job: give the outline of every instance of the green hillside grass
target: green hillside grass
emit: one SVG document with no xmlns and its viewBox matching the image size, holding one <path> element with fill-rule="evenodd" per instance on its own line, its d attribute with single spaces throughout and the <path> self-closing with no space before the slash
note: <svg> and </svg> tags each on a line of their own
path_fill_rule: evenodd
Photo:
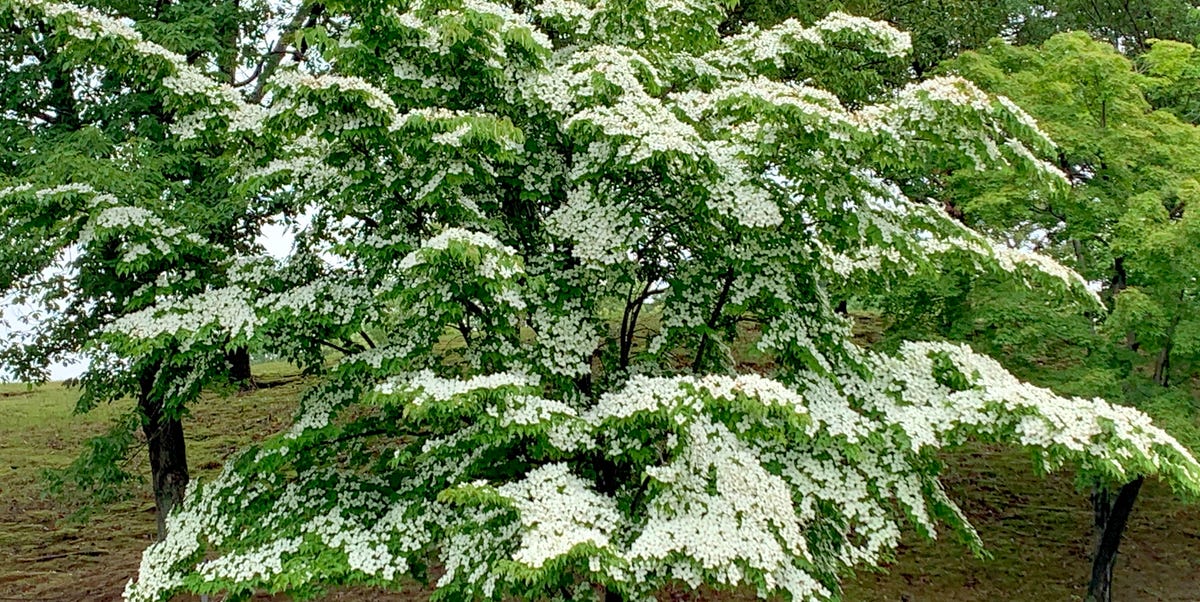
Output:
<svg viewBox="0 0 1200 602">
<path fill-rule="evenodd" d="M 1088 571 L 1090 509 L 1086 496 L 1076 491 L 1069 473 L 1035 478 L 1028 457 L 1019 451 L 975 447 L 947 455 L 947 486 L 979 527 L 993 559 L 975 559 L 950 536 L 931 543 L 911 533 L 887 572 L 865 572 L 847 582 L 846 599 L 856 601 L 1081 600 Z M 72 416 L 76 393 L 54 384 L 31 390 L 21 385 L 0 385 L 0 572 L 0 600 L 117 600 L 126 581 L 136 572 L 141 550 L 153 540 L 154 506 L 147 484 L 140 485 L 137 496 L 95 512 L 82 522 L 69 520 L 73 507 L 70 501 L 44 497 L 43 469 L 68 465 L 88 438 L 99 434 L 128 407 L 107 405 L 85 416 Z M 1200 508 L 1176 501 L 1161 483 L 1149 482 L 1135 511 L 1117 568 L 1115 600 L 1200 600 Z M 305 382 L 278 365 L 256 366 L 256 379 L 270 386 L 247 393 L 207 397 L 193 408 L 185 426 L 192 473 L 202 478 L 218 470 L 223 460 L 251 440 L 286 427 Z M 386 595 L 347 589 L 331 596 L 338 600 L 425 600 L 424 591 Z M 664 598 L 740 600 L 750 597 L 666 592 Z M 143 474 L 146 470 L 143 454 L 134 459 Z"/>
</svg>

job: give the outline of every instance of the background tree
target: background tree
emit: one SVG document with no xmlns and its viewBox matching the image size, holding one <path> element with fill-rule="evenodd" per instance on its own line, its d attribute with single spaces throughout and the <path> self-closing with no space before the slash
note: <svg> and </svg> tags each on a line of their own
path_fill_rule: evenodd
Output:
<svg viewBox="0 0 1200 602">
<path fill-rule="evenodd" d="M 1191 44 L 1169 40 L 1152 40 L 1150 49 L 1138 57 L 1139 64 L 1149 78 L 1144 88 L 1147 99 L 1154 108 L 1170 111 L 1182 120 L 1195 124 L 1200 123 L 1200 54 Z"/>
<path fill-rule="evenodd" d="M 1019 45 L 1040 45 L 1059 32 L 1083 31 L 1114 46 L 1129 57 L 1145 54 L 1155 40 L 1172 40 L 1188 44 L 1195 43 L 1200 32 L 1200 9 L 1189 0 L 1054 0 L 1043 2 L 1024 0 L 934 0 L 916 1 L 844 0 L 833 2 L 774 0 L 748 0 L 740 3 L 730 14 L 728 27 L 752 22 L 768 27 L 791 17 L 809 24 L 835 10 L 889 22 L 911 33 L 913 40 L 909 76 L 920 78 L 932 72 L 942 62 L 953 58 L 963 51 L 982 48 L 997 37 Z"/>
<path fill-rule="evenodd" d="M 1052 13 L 1059 32 L 1078 30 L 1087 32 L 1129 55 L 1139 54 L 1148 48 L 1153 39 L 1167 39 L 1193 43 L 1200 34 L 1200 10 L 1195 3 L 1187 0 L 1057 0 L 1046 5 L 1046 13 Z"/>
<path fill-rule="evenodd" d="M 1013 247 L 1036 248 L 1062 259 L 1101 290 L 1108 309 L 1100 315 L 1067 311 L 1037 303 L 1027 291 L 1003 283 L 968 281 L 962 268 L 893 289 L 882 303 L 885 313 L 896 319 L 894 337 L 915 336 L 925 333 L 956 340 L 971 340 L 976 348 L 994 355 L 1019 375 L 1062 392 L 1120 400 L 1148 411 L 1194 445 L 1196 418 L 1187 386 L 1171 387 L 1196 361 L 1190 343 L 1179 348 L 1177 340 L 1199 314 L 1195 302 L 1194 225 L 1187 207 L 1194 194 L 1200 131 L 1164 109 L 1156 110 L 1147 101 L 1146 92 L 1161 91 L 1170 81 L 1142 76 L 1114 48 L 1080 33 L 1057 35 L 1039 47 L 1019 47 L 997 42 L 982 51 L 966 53 L 947 66 L 991 91 L 1007 95 L 1030 112 L 1059 145 L 1056 162 L 1073 184 L 1070 194 L 1059 197 L 1031 195 L 1006 175 L 948 174 L 940 199 L 968 224 L 1006 239 Z M 1117 544 L 1142 482 L 1136 478 L 1114 495 L 1100 488 L 1092 495 L 1097 518 L 1091 598 L 1107 601 Z M 1161 65 L 1166 57 L 1156 55 L 1146 60 Z M 912 306 L 934 310 L 915 312 Z"/>
<path fill-rule="evenodd" d="M 37 309 L 34 331 L 4 343 L 0 359 L 19 379 L 44 381 L 48 364 L 84 352 L 92 362 L 83 376 L 79 412 L 126 395 L 136 397 L 138 420 L 120 420 L 101 448 L 127 450 L 134 442 L 127 429 L 139 424 L 144 432 L 160 519 L 182 498 L 189 477 L 182 428 L 186 405 L 208 384 L 231 380 L 245 384 L 249 376 L 249 348 L 231 338 L 205 349 L 165 346 L 140 356 L 116 355 L 98 341 L 98 334 L 116 319 L 169 298 L 227 284 L 228 256 L 258 249 L 256 241 L 266 215 L 249 200 L 229 196 L 227 149 L 220 141 L 181 141 L 177 135 L 189 110 L 199 105 L 260 98 L 259 77 L 274 71 L 292 47 L 292 37 L 313 11 L 308 3 L 281 15 L 266 2 L 97 2 L 92 9 L 6 2 L 0 5 L 0 56 L 7 70 L 0 87 L 0 135 L 5 141 L 0 170 L 5 185 L 0 223 L 0 291 Z M 129 473 L 93 463 L 112 461 L 111 455 L 83 455 L 64 478 L 114 494 Z M 112 44 L 112 35 L 133 36 L 132 23 L 161 55 L 151 56 L 141 49 Z"/>
</svg>

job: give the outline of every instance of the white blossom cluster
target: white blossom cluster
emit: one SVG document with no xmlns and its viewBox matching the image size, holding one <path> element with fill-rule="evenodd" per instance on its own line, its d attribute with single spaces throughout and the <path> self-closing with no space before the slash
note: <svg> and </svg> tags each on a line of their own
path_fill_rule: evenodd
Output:
<svg viewBox="0 0 1200 602">
<path fill-rule="evenodd" d="M 631 573 L 624 577 L 634 583 L 645 581 L 649 574 L 661 573 L 699 588 L 708 573 L 720 585 L 744 584 L 748 573 L 756 573 L 766 586 L 758 593 L 785 592 L 797 601 L 827 597 L 828 591 L 799 565 L 810 560 L 802 524 L 796 514 L 792 494 L 785 481 L 763 468 L 757 455 L 724 426 L 698 417 L 687 426 L 687 449 L 674 463 L 648 472 L 652 478 L 670 487 L 649 506 L 647 522 L 627 551 Z"/>
<path fill-rule="evenodd" d="M 362 114 L 346 115 L 324 115 L 320 122 L 327 130 L 338 131 L 350 130 L 373 126 L 381 126 L 385 129 L 395 131 L 405 123 L 392 98 L 382 90 L 361 78 L 328 74 L 313 75 L 292 69 L 282 71 L 271 80 L 284 93 L 300 91 L 317 92 L 334 90 L 342 96 L 351 93 L 358 95 L 366 106 L 379 114 L 372 116 Z M 303 101 L 296 105 L 299 111 L 307 105 Z M 281 105 L 279 110 L 290 105 Z M 298 116 L 303 116 L 302 111 Z"/>
<path fill-rule="evenodd" d="M 340 195 L 355 182 L 343 169 L 330 165 L 327 159 L 332 148 L 328 142 L 306 134 L 290 142 L 289 146 L 290 154 L 274 157 L 264 164 L 247 169 L 242 178 L 247 181 L 277 177 L 287 177 L 290 185 L 302 191 L 311 191 L 310 194 L 327 194 Z"/>
<path fill-rule="evenodd" d="M 294 533 L 278 537 L 238 553 L 221 556 L 199 563 L 196 574 L 205 581 L 216 583 L 267 583 L 292 569 L 286 561 L 305 548 L 338 551 L 349 569 L 374 578 L 393 580 L 408 571 L 406 555 L 428 544 L 431 526 L 438 521 L 437 513 L 405 502 L 391 503 L 381 491 L 384 484 L 375 480 L 363 482 L 336 471 L 305 471 L 289 482 L 273 474 L 264 481 L 247 483 L 228 468 L 213 482 L 191 487 L 188 507 L 170 517 L 168 537 L 148 549 L 139 580 L 129 582 L 124 595 L 128 600 L 156 600 L 181 584 L 181 574 L 161 570 L 187 560 L 211 545 L 219 545 L 250 525 L 238 521 L 213 522 L 218 506 L 233 504 L 244 512 L 262 504 L 268 512 L 253 526 Z M 286 457 L 286 446 L 272 452 Z M 271 455 L 260 453 L 256 463 Z M 297 522 L 297 514 L 307 515 Z"/>
<path fill-rule="evenodd" d="M 142 207 L 116 204 L 115 198 L 110 195 L 96 195 L 91 202 L 96 213 L 81 226 L 76 243 L 84 247 L 117 239 L 122 243 L 121 263 L 131 264 L 146 256 L 168 257 L 174 254 L 176 249 L 189 246 L 194 248 L 203 247 L 206 241 L 198 235 L 178 226 L 170 226 L 153 211 Z"/>
<path fill-rule="evenodd" d="M 798 393 L 776 381 L 752 374 L 733 376 L 707 375 L 701 378 L 687 377 L 653 377 L 645 375 L 632 375 L 623 389 L 602 395 L 592 409 L 585 415 L 585 419 L 594 424 L 608 420 L 628 418 L 643 412 L 655 413 L 664 412 L 681 416 L 688 413 L 680 411 L 685 408 L 693 412 L 701 412 L 707 403 L 717 400 L 732 401 L 741 397 L 750 397 L 765 407 L 778 406 L 799 414 L 807 414 L 806 405 Z"/>
<path fill-rule="evenodd" d="M 862 39 L 867 41 L 866 49 L 891 57 L 899 57 L 907 55 L 911 50 L 912 46 L 910 34 L 901 31 L 875 20 L 853 16 L 838 12 L 834 12 L 819 21 L 814 25 L 815 29 L 824 33 L 831 33 L 850 32 L 860 35 Z"/>
<path fill-rule="evenodd" d="M 536 385 L 536 378 L 528 375 L 507 373 L 476 376 L 466 380 L 450 379 L 437 376 L 431 371 L 426 370 L 407 378 L 389 380 L 379 385 L 376 390 L 383 395 L 402 395 L 411 396 L 410 404 L 417 405 L 434 401 L 441 402 L 476 391 L 490 390 L 502 387 L 511 387 L 524 388 Z"/>
<path fill-rule="evenodd" d="M 571 241 L 573 254 L 588 264 L 612 264 L 627 260 L 634 244 L 646 235 L 636 222 L 636 215 L 631 207 L 625 205 L 615 198 L 614 191 L 606 187 L 595 189 L 588 184 L 569 189 L 566 193 L 567 200 L 550 215 L 546 223 L 547 230 L 565 241 Z"/>
<path fill-rule="evenodd" d="M 789 57 L 798 55 L 804 47 L 823 47 L 830 38 L 849 33 L 863 43 L 862 49 L 889 57 L 899 57 L 908 53 L 911 48 L 911 38 L 908 33 L 899 31 L 885 23 L 848 15 L 834 11 L 810 27 L 806 27 L 794 19 L 789 19 L 778 25 L 764 30 L 751 27 L 744 33 L 725 39 L 722 47 L 705 55 L 704 60 L 728 69 L 740 68 L 753 72 L 757 71 L 756 65 L 767 63 L 781 68 Z"/>
<path fill-rule="evenodd" d="M 336 324 L 347 325 L 354 323 L 358 316 L 371 310 L 373 299 L 370 291 L 366 288 L 333 276 L 326 278 L 320 278 L 282 292 L 269 294 L 257 300 L 256 305 L 269 311 L 293 313 L 298 316 L 309 315 L 320 315 Z"/>
<path fill-rule="evenodd" d="M 558 311 L 554 311 L 544 305 L 536 306 L 529 318 L 530 325 L 537 337 L 537 347 L 533 355 L 540 366 L 550 373 L 567 376 L 578 376 L 589 372 L 592 354 L 596 349 L 600 339 L 593 317 L 576 304 L 568 301 L 565 307 Z"/>
<path fill-rule="evenodd" d="M 472 585 L 479 594 L 489 598 L 494 597 L 500 576 L 490 569 L 493 562 L 502 557 L 518 533 L 520 526 L 517 522 L 493 524 L 505 511 L 497 508 L 486 509 L 468 508 L 459 511 L 461 523 L 480 525 L 475 530 L 465 529 L 452 533 L 445 538 L 443 552 L 444 572 L 437 582 L 439 588 L 457 582 Z"/>
<path fill-rule="evenodd" d="M 281 572 L 284 555 L 297 553 L 303 540 L 299 538 L 282 538 L 257 548 L 236 554 L 228 555 L 199 564 L 197 570 L 202 577 L 211 580 L 220 579 L 237 582 L 272 576 Z"/>
<path fill-rule="evenodd" d="M 762 181 L 751 177 L 749 170 L 736 158 L 740 147 L 721 141 L 708 143 L 708 156 L 716 162 L 723 176 L 713 190 L 712 206 L 719 213 L 731 217 L 744 226 L 751 228 L 766 228 L 780 225 L 784 219 L 779 208 Z"/>
<path fill-rule="evenodd" d="M 1132 462 L 1158 469 L 1166 458 L 1185 474 L 1200 476 L 1200 469 L 1191 453 L 1151 421 L 1147 415 L 1132 408 L 1113 405 L 1099 399 L 1087 400 L 1059 396 L 1048 390 L 1019 381 L 994 360 L 974 353 L 965 346 L 947 343 L 910 343 L 905 344 L 897 356 L 879 356 L 876 360 L 876 374 L 888 391 L 899 393 L 904 402 L 898 404 L 888 395 L 873 396 L 873 409 L 884 412 L 888 422 L 902 426 L 914 450 L 945 445 L 971 433 L 996 433 L 1012 428 L 1021 445 L 1048 450 L 1061 448 L 1111 467 L 1116 475 L 1124 475 Z M 944 356 L 972 383 L 972 389 L 953 391 L 930 376 L 935 372 L 934 356 Z"/>
<path fill-rule="evenodd" d="M 285 436 L 292 439 L 300 437 L 307 431 L 321 429 L 329 425 L 331 419 L 338 408 L 348 405 L 356 399 L 355 391 L 348 387 L 321 385 L 313 388 L 306 392 L 301 401 L 301 405 L 293 424 Z"/>
<path fill-rule="evenodd" d="M 512 554 L 512 560 L 534 568 L 541 568 L 547 560 L 565 555 L 581 544 L 589 543 L 597 547 L 607 547 L 622 518 L 613 499 L 594 492 L 588 482 L 572 474 L 565 463 L 545 465 L 529 472 L 524 479 L 497 487 L 498 492 L 511 500 L 519 512 L 521 525 L 520 545 Z"/>
<path fill-rule="evenodd" d="M 924 250 L 932 254 L 943 253 L 970 253 L 979 258 L 989 258 L 995 267 L 1022 277 L 1029 281 L 1031 276 L 1055 280 L 1064 284 L 1066 289 L 1086 296 L 1098 307 L 1103 305 L 1098 293 L 1090 288 L 1081 275 L 1046 255 L 1022 249 L 1015 249 L 1004 244 L 990 240 L 937 210 L 924 213 L 933 217 L 936 222 L 950 226 L 950 233 L 943 236 L 928 236 L 919 242 Z"/>
<path fill-rule="evenodd" d="M 500 22 L 499 33 L 506 34 L 514 30 L 522 30 L 529 33 L 534 43 L 547 51 L 552 48 L 552 44 L 548 36 L 539 30 L 531 27 L 529 20 L 526 16 L 513 10 L 510 5 L 486 0 L 463 0 L 463 9 L 483 15 L 490 15 L 498 18 Z"/>
<path fill-rule="evenodd" d="M 561 401 L 533 395 L 526 395 L 511 399 L 503 412 L 494 406 L 487 408 L 488 414 L 500 419 L 502 426 L 523 425 L 537 425 L 551 422 L 555 415 L 573 417 L 577 415 L 575 409 Z M 570 435 L 565 432 L 556 440 L 563 444 L 564 448 L 570 448 L 566 441 Z"/>
<path fill-rule="evenodd" d="M 131 26 L 131 22 L 111 17 L 96 10 L 71 3 L 48 0 L 15 0 L 16 8 L 36 11 L 47 18 L 68 18 L 76 22 L 65 29 L 76 40 L 91 42 L 103 39 L 118 40 L 129 45 L 130 49 L 140 56 L 159 62 L 165 61 L 170 66 L 170 73 L 161 80 L 164 89 L 187 105 L 193 105 L 199 101 L 208 107 L 199 109 L 199 114 L 209 115 L 214 108 L 218 112 L 234 114 L 244 106 L 241 94 L 229 85 L 217 81 L 189 63 L 186 57 L 146 40 Z M 185 122 L 196 124 L 193 112 L 184 111 Z"/>
<path fill-rule="evenodd" d="M 257 311 L 254 292 L 236 285 L 209 290 L 197 295 L 181 299 L 166 299 L 154 306 L 122 316 L 105 327 L 109 333 L 135 340 L 147 340 L 162 337 L 177 337 L 189 340 L 195 335 L 221 333 L 232 337 L 251 338 L 264 321 Z"/>
<path fill-rule="evenodd" d="M 593 23 L 599 10 L 592 2 L 583 2 L 575 0 L 543 0 L 530 8 L 532 14 L 545 21 L 552 21 L 554 30 L 585 36 L 589 34 Z"/>
<path fill-rule="evenodd" d="M 213 545 L 219 545 L 232 534 L 233 518 L 222 511 L 222 493 L 248 486 L 248 478 L 228 465 L 216 479 L 202 487 L 196 478 L 189 483 L 187 505 L 167 518 L 169 528 L 167 536 L 148 548 L 143 555 L 137 581 L 129 580 L 124 592 L 124 598 L 132 602 L 150 602 L 159 600 L 166 593 L 177 589 L 183 584 L 184 574 L 177 566 L 193 557 L 201 548 L 201 541 L 206 540 Z"/>
<path fill-rule="evenodd" d="M 446 251 L 452 243 L 481 249 L 484 253 L 476 268 L 477 276 L 490 280 L 506 280 L 524 272 L 521 265 L 511 259 L 517 255 L 514 250 L 502 244 L 493 237 L 485 233 L 456 228 L 450 228 L 423 242 L 420 249 L 405 256 L 398 265 L 399 270 L 409 270 L 426 262 L 430 251 Z"/>
<path fill-rule="evenodd" d="M 1014 249 L 1002 244 L 996 244 L 993 246 L 999 266 L 1011 272 L 1016 272 L 1019 266 L 1027 266 L 1033 268 L 1037 273 L 1044 274 L 1060 279 L 1069 286 L 1076 287 L 1077 290 L 1090 292 L 1093 301 L 1099 306 L 1104 305 L 1097 292 L 1089 287 L 1087 281 L 1077 272 L 1059 263 L 1046 255 L 1022 249 Z"/>
</svg>

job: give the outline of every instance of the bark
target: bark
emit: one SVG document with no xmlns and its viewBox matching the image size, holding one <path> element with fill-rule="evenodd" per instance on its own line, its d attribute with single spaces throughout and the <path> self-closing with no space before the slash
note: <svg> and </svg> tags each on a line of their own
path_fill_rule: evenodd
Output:
<svg viewBox="0 0 1200 602">
<path fill-rule="evenodd" d="M 1155 362 L 1155 369 L 1153 377 L 1154 382 L 1163 387 L 1169 386 L 1170 360 L 1170 356 L 1172 348 L 1172 344 L 1169 340 L 1164 346 Z"/>
<path fill-rule="evenodd" d="M 619 367 L 623 369 L 627 368 L 630 361 L 631 353 L 640 313 L 645 302 L 651 294 L 652 282 L 647 282 L 638 296 L 628 300 L 623 313 L 619 341 L 620 346 L 619 353 Z"/>
<path fill-rule="evenodd" d="M 239 48 L 240 30 L 240 24 L 235 20 L 230 20 L 226 25 L 221 33 L 223 47 L 217 52 L 218 62 L 221 70 L 230 86 L 237 83 L 237 70 L 240 58 Z M 232 5 L 235 10 L 240 10 L 239 0 L 233 0 Z"/>
<path fill-rule="evenodd" d="M 318 17 L 324 12 L 324 5 L 321 1 L 303 4 L 293 16 L 291 20 L 280 33 L 277 42 L 269 53 L 265 55 L 255 70 L 254 77 L 258 79 L 249 100 L 253 105 L 261 102 L 266 93 L 266 84 L 280 65 L 284 56 L 291 54 L 288 50 L 294 43 L 296 35 L 301 29 L 314 26 Z M 306 48 L 302 47 L 296 50 L 297 60 L 301 59 Z"/>
<path fill-rule="evenodd" d="M 1101 486 L 1095 488 L 1091 497 L 1094 515 L 1093 535 L 1092 573 L 1086 600 L 1090 602 L 1111 602 L 1113 573 L 1116 557 L 1121 539 L 1144 479 L 1140 476 L 1122 486 L 1114 499 L 1110 491 Z M 1113 264 L 1113 273 L 1107 293 L 1109 304 L 1115 303 L 1115 296 L 1127 287 L 1127 275 L 1123 257 L 1116 257 Z M 1126 342 L 1130 349 L 1136 351 L 1139 344 L 1131 332 Z"/>
<path fill-rule="evenodd" d="M 247 347 L 240 347 L 226 353 L 226 359 L 230 366 L 229 378 L 231 382 L 239 384 L 241 390 L 248 390 L 254 388 L 254 384 L 251 371 L 251 358 Z"/>
<path fill-rule="evenodd" d="M 1087 268 L 1087 261 L 1082 242 L 1078 239 L 1071 239 L 1070 241 L 1077 263 L 1077 271 L 1082 274 L 1086 272 Z"/>
<path fill-rule="evenodd" d="M 1124 264 L 1124 257 L 1115 257 L 1113 264 L 1113 273 L 1107 290 L 1105 296 L 1110 305 L 1110 309 L 1115 300 L 1116 295 L 1127 287 L 1127 273 Z"/>
<path fill-rule="evenodd" d="M 1166 339 L 1160 352 L 1155 361 L 1153 379 L 1156 384 L 1163 387 L 1168 387 L 1170 384 L 1170 361 L 1173 348 L 1174 339 L 1182 314 L 1176 309 L 1176 315 L 1174 316 L 1166 334 Z M 1182 301 L 1182 293 L 1180 296 Z"/>
<path fill-rule="evenodd" d="M 145 371 L 139 379 L 138 404 L 143 416 L 143 429 L 147 442 L 157 514 L 157 530 L 160 541 L 166 534 L 166 518 L 174 507 L 182 501 L 190 478 L 188 470 L 182 424 L 178 416 L 169 416 L 165 410 L 161 397 L 154 392 L 155 377 L 158 371 L 156 367 Z"/>
<path fill-rule="evenodd" d="M 1086 598 L 1088 602 L 1111 602 L 1113 569 L 1121 539 L 1144 479 L 1139 477 L 1123 486 L 1113 500 L 1111 493 L 1101 487 L 1094 490 L 1092 497 L 1095 541 L 1092 574 Z"/>
</svg>

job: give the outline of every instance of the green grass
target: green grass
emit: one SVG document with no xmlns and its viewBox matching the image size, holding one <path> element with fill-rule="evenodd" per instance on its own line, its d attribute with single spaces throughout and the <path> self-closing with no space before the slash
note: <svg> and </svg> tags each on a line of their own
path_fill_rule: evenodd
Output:
<svg viewBox="0 0 1200 602">
<path fill-rule="evenodd" d="M 66 466 L 76 457 L 86 440 L 105 432 L 113 420 L 132 409 L 131 401 L 102 406 L 84 415 L 73 415 L 77 392 L 53 383 L 31 390 L 23 385 L 0 385 L 0 497 L 0 598 L 113 600 L 136 569 L 141 550 L 152 541 L 155 532 L 154 505 L 148 484 L 148 469 L 141 439 L 131 464 L 145 481 L 132 498 L 113 504 L 78 520 L 72 518 L 78 506 L 69 499 L 46 498 L 43 471 Z M 193 407 L 185 425 L 188 458 L 193 477 L 213 476 L 227 457 L 251 441 L 289 425 L 303 383 L 281 365 L 256 366 L 256 379 L 273 386 L 248 393 L 222 397 L 207 395 Z"/>
<path fill-rule="evenodd" d="M 1090 511 L 1086 496 L 1076 491 L 1068 473 L 1036 478 L 1025 453 L 978 447 L 946 455 L 946 485 L 978 527 L 993 558 L 978 560 L 949 535 L 931 543 L 909 532 L 895 562 L 883 572 L 863 572 L 847 582 L 846 599 L 856 601 L 1080 600 L 1089 569 Z M 102 433 L 113 419 L 130 409 L 127 405 L 103 406 L 84 416 L 72 415 L 76 393 L 53 383 L 32 391 L 20 385 L 0 385 L 0 575 L 0 600 L 116 600 L 126 581 L 136 572 L 141 550 L 153 540 L 155 507 L 145 483 L 133 498 L 102 509 L 80 524 L 66 519 L 74 509 L 68 501 L 43 498 L 42 470 L 68 465 L 88 438 Z M 1115 600 L 1196 600 L 1200 585 L 1200 509 L 1180 503 L 1159 483 L 1149 482 L 1138 504 L 1117 565 Z M 184 426 L 193 476 L 211 476 L 226 458 L 252 440 L 287 427 L 304 384 L 284 363 L 255 366 L 256 380 L 270 386 L 244 394 L 209 395 L 194 407 Z M 372 592 L 349 590 L 335 594 L 336 600 L 425 600 L 421 591 L 381 597 Z M 700 596 L 725 601 L 749 599 L 746 595 Z M 692 593 L 671 593 L 670 600 L 697 599 Z M 144 476 L 144 453 L 133 460 Z"/>
</svg>

